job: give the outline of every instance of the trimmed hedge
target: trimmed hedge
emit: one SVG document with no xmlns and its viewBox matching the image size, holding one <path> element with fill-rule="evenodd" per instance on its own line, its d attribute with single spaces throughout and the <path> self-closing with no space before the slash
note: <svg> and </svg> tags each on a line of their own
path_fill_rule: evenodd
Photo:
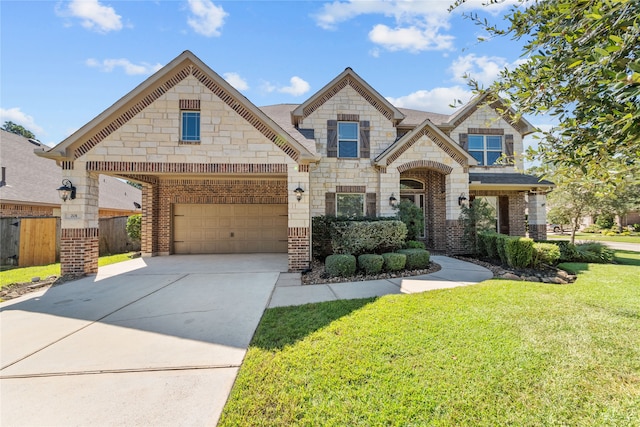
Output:
<svg viewBox="0 0 640 427">
<path fill-rule="evenodd" d="M 397 253 L 406 255 L 406 261 L 405 268 L 409 270 L 420 269 L 428 268 L 430 260 L 430 253 L 423 249 L 402 249 L 397 251 Z"/>
<path fill-rule="evenodd" d="M 409 240 L 405 242 L 404 247 L 406 249 L 426 249 L 426 247 L 424 243 L 420 241 L 410 240 Z"/>
<path fill-rule="evenodd" d="M 491 259 L 498 259 L 499 257 L 497 243 L 499 234 L 494 232 L 488 232 L 479 234 L 478 245 L 481 256 L 485 256 Z"/>
<path fill-rule="evenodd" d="M 377 274 L 381 272 L 383 267 L 384 259 L 382 255 L 374 254 L 363 254 L 357 257 L 358 267 L 362 270 L 367 274 Z"/>
<path fill-rule="evenodd" d="M 356 271 L 356 260 L 355 256 L 347 254 L 334 254 L 327 257 L 325 261 L 325 272 L 333 277 L 346 277 L 354 275 Z"/>
<path fill-rule="evenodd" d="M 331 243 L 334 253 L 339 254 L 352 254 L 356 256 L 365 253 L 380 253 L 393 251 L 401 247 L 405 239 L 407 232 L 405 224 L 398 220 L 387 220 L 385 221 L 337 222 L 332 224 L 331 239 Z"/>
<path fill-rule="evenodd" d="M 533 259 L 533 240 L 529 238 L 519 237 L 510 237 L 505 240 L 506 245 L 505 249 L 508 265 L 514 268 L 526 268 L 532 265 Z"/>
<path fill-rule="evenodd" d="M 384 260 L 384 269 L 387 271 L 399 271 L 405 269 L 407 257 L 405 254 L 400 253 L 396 253 L 390 252 L 392 253 L 383 253 L 382 256 Z"/>
<path fill-rule="evenodd" d="M 560 249 L 558 245 L 551 243 L 541 243 L 537 242 L 532 245 L 534 250 L 532 263 L 534 267 L 538 267 L 543 264 L 552 265 L 556 265 L 560 257 Z"/>
<path fill-rule="evenodd" d="M 506 250 L 506 243 L 510 236 L 505 235 L 501 234 L 497 234 L 496 239 L 496 243 L 497 253 L 502 263 L 506 265 L 508 264 L 508 260 Z"/>
</svg>

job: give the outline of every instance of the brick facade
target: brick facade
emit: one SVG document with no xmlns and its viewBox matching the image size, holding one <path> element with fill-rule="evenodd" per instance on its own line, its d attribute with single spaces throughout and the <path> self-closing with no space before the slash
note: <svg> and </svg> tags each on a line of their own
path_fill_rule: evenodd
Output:
<svg viewBox="0 0 640 427">
<path fill-rule="evenodd" d="M 54 215 L 54 208 L 45 206 L 24 205 L 3 203 L 0 206 L 0 217 L 7 218 L 15 217 L 19 218 L 26 217 L 50 217 Z"/>
<path fill-rule="evenodd" d="M 99 245 L 99 228 L 94 228 L 74 229 L 64 228 L 61 231 L 61 247 L 60 251 L 61 271 L 61 276 L 80 276 L 86 274 L 97 273 L 98 269 Z"/>
<path fill-rule="evenodd" d="M 288 248 L 289 260 L 288 267 L 290 272 L 297 272 L 307 270 L 310 266 L 310 239 L 311 233 L 310 228 L 300 227 L 289 227 L 288 232 Z"/>
<path fill-rule="evenodd" d="M 539 241 L 547 240 L 547 229 L 546 225 L 542 224 L 537 225 L 529 224 L 529 237 L 534 240 Z"/>
</svg>

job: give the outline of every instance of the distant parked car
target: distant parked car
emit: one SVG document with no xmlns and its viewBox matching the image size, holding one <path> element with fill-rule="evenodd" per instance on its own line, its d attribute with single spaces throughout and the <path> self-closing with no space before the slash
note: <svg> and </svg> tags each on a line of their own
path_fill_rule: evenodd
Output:
<svg viewBox="0 0 640 427">
<path fill-rule="evenodd" d="M 562 226 L 558 224 L 547 224 L 547 231 L 558 232 L 562 231 Z"/>
</svg>

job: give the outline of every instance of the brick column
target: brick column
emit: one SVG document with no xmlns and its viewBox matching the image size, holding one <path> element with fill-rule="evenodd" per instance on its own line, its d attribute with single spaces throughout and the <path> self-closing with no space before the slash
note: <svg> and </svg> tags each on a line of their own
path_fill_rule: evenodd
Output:
<svg viewBox="0 0 640 427">
<path fill-rule="evenodd" d="M 461 254 L 467 252 L 464 247 L 463 240 L 464 231 L 464 227 L 461 220 L 446 220 L 446 224 L 445 226 L 447 239 L 446 244 L 446 253 L 452 255 L 457 254 Z"/>
<path fill-rule="evenodd" d="M 141 233 L 141 251 L 143 257 L 149 257 L 157 255 L 158 249 L 158 229 L 159 191 L 158 184 L 144 183 L 142 187 L 142 210 Z"/>
<path fill-rule="evenodd" d="M 516 193 L 510 193 L 508 197 L 509 203 L 509 234 L 513 236 L 526 236 L 525 217 L 526 204 L 525 199 L 525 194 L 521 192 Z"/>
<path fill-rule="evenodd" d="M 290 272 L 298 272 L 306 270 L 310 267 L 310 228 L 306 227 L 290 227 L 288 230 L 288 267 Z"/>
<path fill-rule="evenodd" d="M 62 276 L 80 276 L 86 274 L 97 273 L 98 269 L 99 245 L 99 208 L 98 204 L 99 190 L 98 175 L 86 172 L 86 168 L 83 162 L 68 162 L 63 165 L 63 178 L 71 181 L 72 185 L 76 187 L 76 199 L 68 200 L 61 204 L 61 243 L 60 252 Z"/>
</svg>

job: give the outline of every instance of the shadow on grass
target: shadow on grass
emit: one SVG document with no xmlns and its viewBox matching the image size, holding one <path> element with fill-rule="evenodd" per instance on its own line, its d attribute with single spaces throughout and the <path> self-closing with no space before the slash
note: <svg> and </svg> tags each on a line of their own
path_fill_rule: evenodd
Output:
<svg viewBox="0 0 640 427">
<path fill-rule="evenodd" d="M 589 264 L 587 263 L 573 262 L 565 262 L 567 263 L 562 263 L 558 265 L 558 269 L 559 268 L 566 271 L 571 274 L 578 274 L 589 270 Z"/>
<path fill-rule="evenodd" d="M 615 261 L 620 264 L 629 265 L 640 266 L 640 253 L 638 252 L 623 250 L 615 250 Z"/>
<path fill-rule="evenodd" d="M 328 325 L 334 321 L 355 311 L 375 301 L 378 298 L 368 298 L 364 299 L 342 300 L 328 302 L 308 304 L 300 306 L 271 308 L 265 312 L 251 342 L 251 346 L 255 346 L 267 350 L 279 350 L 288 345 L 294 344 L 308 335 Z"/>
</svg>

